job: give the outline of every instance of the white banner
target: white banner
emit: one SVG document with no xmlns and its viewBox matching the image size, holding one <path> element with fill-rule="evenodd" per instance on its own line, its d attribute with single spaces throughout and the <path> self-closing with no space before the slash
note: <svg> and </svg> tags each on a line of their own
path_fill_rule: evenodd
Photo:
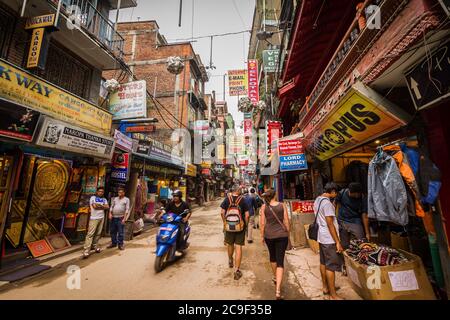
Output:
<svg viewBox="0 0 450 320">
<path fill-rule="evenodd" d="M 121 84 L 116 92 L 111 94 L 109 101 L 109 109 L 113 116 L 113 120 L 136 118 L 144 118 L 147 116 L 146 95 L 146 80 L 137 81 L 123 84 Z"/>
<path fill-rule="evenodd" d="M 127 136 L 121 132 L 117 130 L 115 130 L 114 135 L 114 139 L 116 143 L 116 147 L 119 148 L 124 151 L 128 152 L 132 152 L 133 142 L 132 138 L 131 138 Z"/>
<path fill-rule="evenodd" d="M 108 159 L 111 159 L 113 154 L 115 143 L 114 139 L 111 137 L 103 136 L 92 132 L 86 129 L 77 127 L 48 117 L 46 117 L 42 127 L 36 144 L 45 147 L 69 151 L 85 155 L 86 156 L 90 156 Z"/>
</svg>

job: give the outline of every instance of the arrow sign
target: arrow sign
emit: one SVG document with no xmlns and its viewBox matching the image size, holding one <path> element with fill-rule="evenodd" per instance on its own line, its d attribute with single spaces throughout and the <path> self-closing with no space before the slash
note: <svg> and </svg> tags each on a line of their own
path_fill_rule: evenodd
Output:
<svg viewBox="0 0 450 320">
<path fill-rule="evenodd" d="M 423 99 L 422 98 L 422 96 L 418 87 L 418 83 L 416 82 L 414 78 L 411 77 L 411 88 L 414 92 L 414 93 L 416 96 L 417 100 Z"/>
</svg>

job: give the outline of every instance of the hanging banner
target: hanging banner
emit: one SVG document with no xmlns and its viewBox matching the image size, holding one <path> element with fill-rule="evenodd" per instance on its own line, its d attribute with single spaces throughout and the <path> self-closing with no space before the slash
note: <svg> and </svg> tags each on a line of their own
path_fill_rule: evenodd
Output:
<svg viewBox="0 0 450 320">
<path fill-rule="evenodd" d="M 255 105 L 259 102 L 259 90 L 258 69 L 258 61 L 256 60 L 249 60 L 248 63 L 248 96 L 252 103 Z"/>
<path fill-rule="evenodd" d="M 113 115 L 113 120 L 136 118 L 144 118 L 147 116 L 146 93 L 146 80 L 140 80 L 119 85 L 119 90 L 111 95 L 109 103 L 109 109 Z"/>
<path fill-rule="evenodd" d="M 279 58 L 279 50 L 264 50 L 263 53 L 263 60 L 264 72 L 267 73 L 271 73 L 276 72 L 278 66 Z"/>
<path fill-rule="evenodd" d="M 369 141 L 386 134 L 407 124 L 411 117 L 398 107 L 393 104 L 373 90 L 358 81 L 352 88 L 339 102 L 327 119 L 310 134 L 306 138 L 309 143 L 307 150 L 317 158 L 322 161 L 332 158 L 332 157 L 357 147 Z"/>
<path fill-rule="evenodd" d="M 273 153 L 274 153 L 277 148 L 278 139 L 280 139 L 283 135 L 283 126 L 281 122 L 279 121 L 266 121 L 266 128 L 267 140 L 266 138 L 267 154 L 269 158 Z"/>
<path fill-rule="evenodd" d="M 52 84 L 14 66 L 4 60 L 0 60 L 0 97 L 12 102 L 64 121 L 94 131 L 109 135 L 112 123 L 112 118 L 111 114 L 85 100 L 77 97 L 64 90 L 52 85 Z"/>
<path fill-rule="evenodd" d="M 28 142 L 32 141 L 36 129 L 40 114 L 37 112 L 27 108 L 19 106 L 9 107 L 6 105 L 0 104 L 0 135 L 5 137 Z"/>
<path fill-rule="evenodd" d="M 131 152 L 132 150 L 133 143 L 132 138 L 129 137 L 117 130 L 116 129 L 114 133 L 114 137 L 116 144 L 116 148 L 120 148 L 122 150 L 126 152 Z"/>
<path fill-rule="evenodd" d="M 252 120 L 250 119 L 244 119 L 244 137 L 250 137 L 252 134 L 252 125 L 253 127 Z"/>
<path fill-rule="evenodd" d="M 231 96 L 243 96 L 247 95 L 248 84 L 247 75 L 247 70 L 243 69 L 245 70 L 229 70 L 227 74 L 228 74 L 229 94 Z"/>
<path fill-rule="evenodd" d="M 88 156 L 111 159 L 114 151 L 115 142 L 112 137 L 98 135 L 87 130 L 47 117 L 46 117 L 40 131 L 36 144 L 41 146 L 78 153 Z"/>
<path fill-rule="evenodd" d="M 112 160 L 111 179 L 116 180 L 121 182 L 125 182 L 128 180 L 129 172 L 129 166 L 130 154 L 128 153 L 119 153 L 115 152 L 113 156 Z"/>
<path fill-rule="evenodd" d="M 303 170 L 308 169 L 307 164 L 306 157 L 304 152 L 303 141 L 296 136 L 286 137 L 278 140 L 278 150 L 280 162 L 280 172 Z"/>
</svg>

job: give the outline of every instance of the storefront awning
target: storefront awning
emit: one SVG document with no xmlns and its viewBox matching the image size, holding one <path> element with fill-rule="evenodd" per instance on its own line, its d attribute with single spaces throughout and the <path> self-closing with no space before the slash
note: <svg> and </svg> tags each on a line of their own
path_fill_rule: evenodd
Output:
<svg viewBox="0 0 450 320">
<path fill-rule="evenodd" d="M 284 90 L 281 100 L 278 116 L 283 118 L 288 110 L 289 104 L 293 101 L 300 98 L 305 98 L 312 90 L 352 22 L 355 18 L 356 12 L 355 7 L 361 0 L 333 1 L 311 0 L 304 0 L 301 4 L 296 17 L 290 41 L 291 45 L 290 52 L 285 65 L 282 78 L 284 84 L 295 78 L 294 85 Z"/>
</svg>

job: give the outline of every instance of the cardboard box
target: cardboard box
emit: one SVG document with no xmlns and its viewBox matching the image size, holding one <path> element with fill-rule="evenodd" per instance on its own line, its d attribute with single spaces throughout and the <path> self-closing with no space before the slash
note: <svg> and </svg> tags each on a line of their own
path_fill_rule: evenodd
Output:
<svg viewBox="0 0 450 320">
<path fill-rule="evenodd" d="M 420 257 L 405 251 L 399 250 L 410 261 L 396 265 L 372 268 L 366 265 L 362 265 L 355 261 L 344 251 L 344 256 L 347 273 L 353 288 L 361 297 L 367 300 L 435 300 L 436 298 Z"/>
<path fill-rule="evenodd" d="M 319 253 L 319 243 L 316 241 L 311 239 L 310 240 L 308 235 L 309 223 L 308 225 L 304 225 L 305 235 L 308 244 L 312 251 L 317 254 Z"/>
<path fill-rule="evenodd" d="M 406 236 L 401 236 L 401 234 L 393 232 L 391 232 L 391 244 L 392 248 L 399 249 L 406 251 L 409 251 L 409 246 L 408 237 Z"/>
</svg>

